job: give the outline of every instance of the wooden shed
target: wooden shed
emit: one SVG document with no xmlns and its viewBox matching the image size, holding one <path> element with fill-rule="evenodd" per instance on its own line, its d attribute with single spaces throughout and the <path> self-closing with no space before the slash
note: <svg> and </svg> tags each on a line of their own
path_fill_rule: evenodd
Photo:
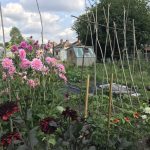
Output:
<svg viewBox="0 0 150 150">
<path fill-rule="evenodd" d="M 144 55 L 145 59 L 150 60 L 150 46 L 148 46 L 144 48 Z"/>
<path fill-rule="evenodd" d="M 67 60 L 68 62 L 77 66 L 82 66 L 83 59 L 84 57 L 84 66 L 88 66 L 93 65 L 96 60 L 96 57 L 92 46 L 73 46 L 67 49 Z"/>
</svg>

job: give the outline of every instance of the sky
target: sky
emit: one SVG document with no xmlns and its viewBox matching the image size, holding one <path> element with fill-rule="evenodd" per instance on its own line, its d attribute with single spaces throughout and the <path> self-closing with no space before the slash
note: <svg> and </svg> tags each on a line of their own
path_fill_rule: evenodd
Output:
<svg viewBox="0 0 150 150">
<path fill-rule="evenodd" d="M 58 43 L 61 39 L 65 40 L 63 41 L 68 40 L 72 42 L 76 40 L 77 36 L 75 32 L 71 28 L 75 19 L 76 18 L 71 17 L 71 15 L 78 16 L 84 13 L 85 7 L 84 0 L 38 0 L 39 6 L 41 11 L 44 29 L 44 42 L 47 42 L 48 40 L 57 42 Z M 16 26 L 21 31 L 22 35 L 26 38 L 31 36 L 32 35 L 34 39 L 41 41 L 41 30 L 40 19 L 36 3 L 36 0 L 0 0 L 2 7 L 5 36 L 6 41 L 9 41 L 10 39 L 9 33 L 12 27 Z M 2 42 L 2 37 L 1 20 L 0 23 L 0 42 Z"/>
</svg>

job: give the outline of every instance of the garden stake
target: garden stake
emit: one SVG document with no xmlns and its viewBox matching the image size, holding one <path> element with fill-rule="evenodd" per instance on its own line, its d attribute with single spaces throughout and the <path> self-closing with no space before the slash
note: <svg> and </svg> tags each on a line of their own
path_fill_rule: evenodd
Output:
<svg viewBox="0 0 150 150">
<path fill-rule="evenodd" d="M 8 89 L 9 95 L 9 100 L 12 101 L 11 94 L 11 89 L 10 80 L 8 78 L 7 82 L 8 80 L 8 84 L 9 90 Z M 13 121 L 10 117 L 9 121 L 10 123 L 10 129 L 12 133 L 13 131 Z"/>
<path fill-rule="evenodd" d="M 87 118 L 88 114 L 88 103 L 89 89 L 89 85 L 90 75 L 88 75 L 87 78 L 86 91 L 85 104 L 85 118 Z"/>
<path fill-rule="evenodd" d="M 79 112 L 82 112 L 81 111 L 81 105 L 82 91 L 83 81 L 83 77 L 84 63 L 84 59 L 85 55 L 84 57 L 85 53 L 83 52 L 82 62 L 81 71 L 81 83 L 80 87 L 81 85 L 80 89 L 81 88 L 79 102 Z M 89 24 L 87 27 L 87 31 L 85 43 L 84 45 L 86 45 L 87 41 L 87 39 L 89 31 Z M 85 49 L 85 46 L 84 47 Z M 80 114 L 81 114 L 82 113 L 80 113 Z"/>
<path fill-rule="evenodd" d="M 118 36 L 117 30 L 115 22 L 114 23 L 114 31 L 116 39 L 118 51 L 119 51 L 120 63 L 121 63 L 122 73 L 123 76 L 125 81 L 125 85 L 128 86 L 128 84 L 125 70 L 124 66 L 123 62 L 124 64 L 123 59 L 123 58 L 121 54 L 121 49 L 120 48 Z M 128 94 L 131 105 L 132 107 L 132 101 L 131 96 L 127 87 L 127 94 Z M 123 83 L 123 79 L 122 77 L 122 81 Z"/>
<path fill-rule="evenodd" d="M 110 34 L 109 26 L 110 18 L 110 8 L 111 4 L 108 4 L 108 8 L 107 13 L 109 15 L 106 16 L 105 8 L 103 7 L 104 14 L 107 26 L 106 25 L 107 33 L 106 40 L 105 49 L 104 60 L 106 58 L 106 54 L 108 42 L 109 42 L 109 44 L 111 52 L 111 59 L 112 65 L 114 68 L 115 73 L 116 77 L 117 83 L 119 83 L 118 78 L 116 66 L 114 60 L 114 53 L 113 49 L 112 42 Z"/>
<path fill-rule="evenodd" d="M 126 46 L 125 45 L 125 50 L 127 61 L 127 63 L 129 71 L 130 76 L 132 83 L 133 86 L 136 93 L 137 94 L 135 87 L 134 79 L 133 78 L 131 69 L 130 64 L 128 51 Z M 127 18 L 126 20 L 125 19 L 126 12 L 124 7 L 124 31 L 125 29 L 124 34 L 125 34 L 124 37 L 126 36 L 126 25 L 125 21 L 127 22 Z M 137 97 L 138 99 L 139 104 L 140 104 L 139 99 L 139 97 Z M 134 57 L 133 60 L 134 62 Z M 126 39 L 125 38 L 125 40 L 126 40 Z"/>
<path fill-rule="evenodd" d="M 42 47 L 41 47 L 44 53 L 43 54 L 42 59 L 44 63 L 45 54 L 44 47 L 44 32 L 43 21 L 40 9 L 39 5 L 38 0 L 36 0 L 36 3 L 39 15 L 40 19 L 41 29 L 41 35 L 42 43 Z M 35 54 L 36 56 L 36 52 L 35 50 Z"/>
<path fill-rule="evenodd" d="M 10 131 L 13 132 L 13 121 L 10 117 L 10 121 L 9 119 L 10 123 Z"/>
<path fill-rule="evenodd" d="M 94 85 L 95 91 L 95 95 L 97 95 L 97 88 L 96 81 L 97 83 L 96 79 L 97 71 L 96 72 L 97 67 L 96 69 L 97 54 L 97 50 L 98 46 L 97 48 L 98 43 L 97 45 L 98 37 L 98 11 L 97 7 L 98 3 L 97 5 L 97 0 L 96 1 L 96 10 L 95 14 L 96 12 L 95 17 L 95 35 L 96 33 L 95 40 L 95 54 L 96 56 L 94 66 Z"/>
<path fill-rule="evenodd" d="M 5 39 L 5 35 L 3 21 L 3 17 L 1 4 L 0 2 L 0 8 L 1 20 L 1 24 L 3 36 L 3 40 L 4 54 L 5 58 L 6 56 L 6 52 Z"/>
<path fill-rule="evenodd" d="M 0 132 L 3 133 L 3 129 L 1 123 L 0 124 Z M 4 150 L 3 146 L 2 148 L 1 146 L 2 150 Z"/>
<path fill-rule="evenodd" d="M 8 90 L 9 96 L 9 100 L 12 101 L 12 99 L 11 96 L 12 98 L 11 93 L 11 88 L 10 81 L 11 80 L 7 79 L 8 83 Z"/>
<path fill-rule="evenodd" d="M 46 86 L 45 85 L 46 83 L 44 79 L 44 74 L 43 77 L 43 82 L 44 94 L 43 92 L 44 96 L 44 98 L 43 96 L 45 102 L 46 99 L 46 91 L 45 93 Z"/>
<path fill-rule="evenodd" d="M 112 108 L 112 89 L 113 77 L 113 73 L 112 73 L 110 82 L 109 93 L 109 101 L 108 114 L 108 132 L 107 136 L 108 136 L 107 142 L 109 143 L 110 129 L 110 123 Z"/>
<path fill-rule="evenodd" d="M 137 56 L 138 63 L 139 67 L 138 65 L 141 79 L 142 83 L 142 84 L 145 94 L 147 101 L 148 102 L 149 101 L 148 94 L 145 87 L 144 79 L 142 69 L 140 57 L 138 51 L 138 50 L 136 42 L 137 44 L 136 39 L 135 30 L 136 32 L 134 23 L 133 21 L 133 26 L 134 38 L 135 48 L 135 52 Z"/>
</svg>

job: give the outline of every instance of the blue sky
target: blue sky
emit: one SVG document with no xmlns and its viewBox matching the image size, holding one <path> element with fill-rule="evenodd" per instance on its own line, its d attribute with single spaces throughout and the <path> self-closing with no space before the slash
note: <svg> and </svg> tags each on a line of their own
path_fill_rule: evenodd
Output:
<svg viewBox="0 0 150 150">
<path fill-rule="evenodd" d="M 86 0 L 38 0 L 42 15 L 44 27 L 44 39 L 45 43 L 48 40 L 59 42 L 59 41 L 62 37 L 65 41 L 67 39 L 71 41 L 75 41 L 77 36 L 74 31 L 71 30 L 71 26 L 72 26 L 75 19 L 70 16 L 73 15 L 78 16 L 84 12 L 85 6 L 84 1 Z M 28 37 L 31 35 L 36 39 L 41 40 L 41 35 L 40 37 L 41 30 L 39 16 L 36 5 L 36 0 L 0 0 L 2 7 L 5 30 L 6 41 L 9 41 L 10 37 L 9 36 L 10 29 L 14 26 L 18 27 L 23 35 L 24 37 Z M 2 40 L 2 32 L 0 29 L 0 43 Z"/>
</svg>

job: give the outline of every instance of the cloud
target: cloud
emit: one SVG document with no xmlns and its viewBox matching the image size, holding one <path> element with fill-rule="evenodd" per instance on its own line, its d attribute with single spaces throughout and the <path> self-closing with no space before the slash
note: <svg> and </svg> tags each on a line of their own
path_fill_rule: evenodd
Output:
<svg viewBox="0 0 150 150">
<path fill-rule="evenodd" d="M 17 20 L 19 21 L 27 18 L 25 18 L 25 13 L 22 6 L 20 4 L 16 3 L 9 3 L 7 4 L 6 5 L 6 6 L 3 10 L 3 14 L 4 16 L 12 19 L 13 20 Z"/>
<path fill-rule="evenodd" d="M 59 11 L 59 12 L 61 11 L 66 12 L 81 11 L 84 7 L 84 0 L 38 0 L 38 1 L 41 11 Z M 38 11 L 37 10 L 36 0 L 20 0 L 20 2 L 26 10 L 34 11 Z"/>
<path fill-rule="evenodd" d="M 7 42 L 9 39 L 10 28 L 6 27 L 4 27 L 5 35 L 5 41 Z M 3 43 L 3 34 L 1 29 L 0 32 L 0 43 Z M 0 23 L 0 25 L 1 25 L 1 24 Z"/>
<path fill-rule="evenodd" d="M 34 12 L 29 12 L 24 9 L 21 5 L 22 4 L 16 3 L 9 3 L 4 7 L 2 8 L 3 12 L 4 26 L 8 28 L 7 29 L 5 28 L 7 30 L 7 34 L 8 32 L 14 26 L 15 26 L 19 28 L 23 34 L 24 35 L 28 35 L 41 34 L 41 26 L 39 14 Z M 59 29 L 60 31 L 60 27 L 57 25 L 60 18 L 59 16 L 52 13 L 47 12 L 43 12 L 42 14 L 42 18 L 44 27 L 44 31 L 45 33 L 54 34 Z M 8 33 L 6 37 L 7 41 L 9 38 L 9 36 Z"/>
<path fill-rule="evenodd" d="M 75 40 L 76 34 L 71 29 L 73 22 L 72 18 L 70 16 L 70 12 L 67 11 L 75 11 L 75 13 L 82 8 L 82 4 L 83 0 L 76 0 L 76 5 L 74 6 L 73 0 L 66 0 L 64 4 L 64 0 L 59 0 L 59 4 L 57 1 L 49 0 L 39 0 L 39 3 L 41 8 L 47 5 L 46 8 L 41 11 L 43 23 L 44 31 L 44 37 L 45 41 L 51 39 L 49 40 L 54 40 L 59 43 L 60 38 L 68 39 L 71 41 Z M 31 35 L 37 40 L 41 40 L 41 28 L 40 17 L 37 11 L 30 11 L 32 7 L 36 8 L 35 0 L 31 0 L 30 3 L 26 0 L 20 0 L 20 4 L 19 2 L 9 2 L 2 6 L 4 24 L 5 28 L 5 33 L 6 41 L 10 41 L 9 33 L 12 27 L 16 26 L 21 32 L 23 36 L 28 37 Z M 2 32 L 0 29 L 0 42 L 2 42 Z M 65 11 L 63 12 L 57 12 L 59 11 Z M 28 9 L 27 5 L 29 5 Z"/>
<path fill-rule="evenodd" d="M 75 37 L 72 35 L 74 35 L 74 31 L 71 30 L 71 28 L 66 28 L 66 29 L 59 33 L 58 35 L 60 38 L 69 39 L 72 41 L 74 38 L 71 37 Z"/>
</svg>

